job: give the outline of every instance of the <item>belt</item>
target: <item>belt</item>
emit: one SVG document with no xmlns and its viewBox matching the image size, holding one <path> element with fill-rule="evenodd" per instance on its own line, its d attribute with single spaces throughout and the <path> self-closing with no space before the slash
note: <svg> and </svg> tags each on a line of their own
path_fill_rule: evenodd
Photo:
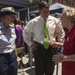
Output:
<svg viewBox="0 0 75 75">
<path fill-rule="evenodd" d="M 12 55 L 12 54 L 14 51 L 7 53 L 0 53 L 0 55 Z"/>
<path fill-rule="evenodd" d="M 33 42 L 37 45 L 45 46 L 44 45 L 39 43 L 40 42 L 35 41 Z"/>
<path fill-rule="evenodd" d="M 12 55 L 13 51 L 8 54 Z"/>
<path fill-rule="evenodd" d="M 34 41 L 35 44 L 40 46 L 44 47 L 44 45 L 39 43 L 40 42 Z M 52 48 L 50 45 L 48 46 Z"/>
</svg>

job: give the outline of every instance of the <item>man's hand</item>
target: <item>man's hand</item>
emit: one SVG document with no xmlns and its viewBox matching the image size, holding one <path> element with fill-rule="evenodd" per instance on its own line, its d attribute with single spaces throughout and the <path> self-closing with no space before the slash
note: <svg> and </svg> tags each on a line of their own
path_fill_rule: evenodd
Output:
<svg viewBox="0 0 75 75">
<path fill-rule="evenodd" d="M 34 50 L 32 51 L 37 50 L 37 46 L 34 42 L 31 46 L 31 49 Z"/>
</svg>

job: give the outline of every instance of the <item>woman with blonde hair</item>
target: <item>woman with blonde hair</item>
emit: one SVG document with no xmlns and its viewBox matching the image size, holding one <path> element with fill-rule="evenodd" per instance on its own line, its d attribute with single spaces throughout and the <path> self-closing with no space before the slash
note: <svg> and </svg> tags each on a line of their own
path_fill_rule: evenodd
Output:
<svg viewBox="0 0 75 75">
<path fill-rule="evenodd" d="M 64 40 L 64 44 L 59 44 L 61 43 L 56 44 L 56 42 L 54 46 L 59 47 L 59 46 L 63 46 L 63 54 L 55 55 L 53 57 L 53 61 L 57 62 L 55 63 L 62 62 L 62 75 L 75 75 L 75 8 L 70 7 L 70 8 L 64 10 L 62 16 L 61 21 L 62 19 L 62 24 L 66 29 L 67 27 L 68 31 L 66 35 L 65 36 Z"/>
</svg>

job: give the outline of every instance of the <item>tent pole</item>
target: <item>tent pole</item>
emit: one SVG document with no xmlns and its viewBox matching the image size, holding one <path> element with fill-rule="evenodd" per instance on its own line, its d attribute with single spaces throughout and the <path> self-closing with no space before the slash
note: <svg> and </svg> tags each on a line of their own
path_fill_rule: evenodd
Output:
<svg viewBox="0 0 75 75">
<path fill-rule="evenodd" d="M 49 6 L 52 5 L 52 0 L 49 0 Z"/>
<path fill-rule="evenodd" d="M 20 21 L 20 14 L 18 10 L 17 14 L 18 12 L 18 18 Z"/>
<path fill-rule="evenodd" d="M 28 22 L 30 19 L 29 12 L 29 8 L 27 8 L 28 14 Z"/>
</svg>

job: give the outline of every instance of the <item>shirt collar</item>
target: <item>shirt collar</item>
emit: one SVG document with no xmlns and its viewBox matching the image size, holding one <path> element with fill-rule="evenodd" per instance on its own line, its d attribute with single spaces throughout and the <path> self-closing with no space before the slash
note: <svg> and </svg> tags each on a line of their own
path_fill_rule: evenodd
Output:
<svg viewBox="0 0 75 75">
<path fill-rule="evenodd" d="M 43 17 L 40 15 L 41 22 L 42 21 L 44 21 Z"/>
<path fill-rule="evenodd" d="M 40 14 L 40 17 L 41 21 L 44 21 L 44 19 Z M 48 16 L 47 21 L 51 20 L 48 18 L 51 16 Z"/>
</svg>

